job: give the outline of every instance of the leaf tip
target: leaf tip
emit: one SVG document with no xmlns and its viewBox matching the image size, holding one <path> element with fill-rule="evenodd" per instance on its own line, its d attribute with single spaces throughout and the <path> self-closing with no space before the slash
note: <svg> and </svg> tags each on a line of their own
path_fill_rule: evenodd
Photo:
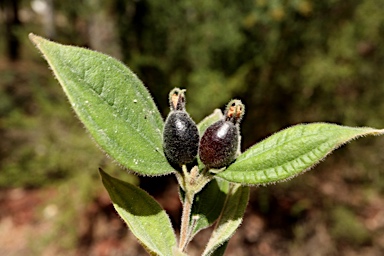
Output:
<svg viewBox="0 0 384 256">
<path fill-rule="evenodd" d="M 108 175 L 103 169 L 99 167 L 98 171 L 99 169 L 99 173 L 102 179 L 104 179 L 102 178 L 106 175 Z"/>
<path fill-rule="evenodd" d="M 38 40 L 42 38 L 32 33 L 28 33 L 30 34 L 28 36 L 31 41 L 36 45 L 38 44 L 40 40 Z"/>
<path fill-rule="evenodd" d="M 384 133 L 384 129 L 375 129 L 372 133 L 373 135 L 378 136 L 383 135 Z"/>
<path fill-rule="evenodd" d="M 53 42 L 43 37 L 36 35 L 30 32 L 28 36 L 30 40 L 43 54 L 44 56 L 45 54 L 44 46 L 47 46 L 47 44 L 52 43 L 54 43 Z"/>
<path fill-rule="evenodd" d="M 104 185 L 107 181 L 108 183 L 108 177 L 109 177 L 113 178 L 107 174 L 102 168 L 99 168 L 99 174 L 102 182 Z"/>
<path fill-rule="evenodd" d="M 43 55 L 44 55 L 42 47 L 41 48 L 43 41 L 49 41 L 40 36 L 36 35 L 32 33 L 29 33 L 28 38 L 29 36 L 30 41 L 34 44 L 37 49 L 43 53 Z"/>
</svg>

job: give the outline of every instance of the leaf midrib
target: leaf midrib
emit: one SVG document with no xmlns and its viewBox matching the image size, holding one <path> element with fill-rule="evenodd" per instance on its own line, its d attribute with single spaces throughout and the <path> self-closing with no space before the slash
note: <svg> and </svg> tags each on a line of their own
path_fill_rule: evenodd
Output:
<svg viewBox="0 0 384 256">
<path fill-rule="evenodd" d="M 291 143 L 299 138 L 308 138 L 318 135 L 316 134 L 312 134 L 300 137 L 298 136 L 290 140 L 286 141 L 283 143 L 277 144 L 267 147 L 266 148 L 264 144 L 263 147 L 257 154 L 254 154 L 250 153 L 246 154 L 246 157 L 238 159 L 235 163 L 237 163 L 239 164 L 244 161 L 250 158 L 258 157 L 259 156 L 265 154 L 270 151 L 276 151 L 277 147 L 278 148 L 284 147 L 283 146 Z M 325 139 L 321 140 L 324 141 Z M 251 149 L 252 148 L 248 149 L 251 150 Z M 262 143 L 264 142 L 259 142 Z M 266 139 L 268 139 L 267 137 Z"/>
</svg>

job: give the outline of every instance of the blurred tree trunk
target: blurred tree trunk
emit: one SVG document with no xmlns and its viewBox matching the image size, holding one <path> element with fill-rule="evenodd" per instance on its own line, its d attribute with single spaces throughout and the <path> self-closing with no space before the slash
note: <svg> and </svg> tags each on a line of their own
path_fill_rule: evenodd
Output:
<svg viewBox="0 0 384 256">
<path fill-rule="evenodd" d="M 17 36 L 17 31 L 21 24 L 19 17 L 18 7 L 19 7 L 19 0 L 0 0 L 0 6 L 4 14 L 5 30 L 5 37 L 7 48 L 7 55 L 9 59 L 13 61 L 18 59 L 20 52 L 19 50 L 20 44 L 19 40 Z"/>
</svg>

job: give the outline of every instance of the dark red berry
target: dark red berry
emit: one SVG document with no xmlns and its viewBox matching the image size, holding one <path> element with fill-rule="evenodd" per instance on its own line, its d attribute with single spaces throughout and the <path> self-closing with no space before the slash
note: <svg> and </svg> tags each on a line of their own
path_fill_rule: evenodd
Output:
<svg viewBox="0 0 384 256">
<path fill-rule="evenodd" d="M 201 161 L 208 167 L 218 169 L 229 165 L 236 158 L 239 146 L 240 135 L 239 134 L 239 123 L 244 113 L 244 105 L 238 100 L 232 100 L 228 105 L 223 119 L 214 123 L 206 129 L 200 141 L 199 148 L 199 156 Z"/>
<path fill-rule="evenodd" d="M 238 127 L 229 121 L 220 120 L 207 128 L 205 132 L 200 141 L 199 150 L 199 155 L 200 159 L 204 164 L 210 168 L 221 168 L 226 166 L 230 164 L 235 158 L 238 146 L 239 140 Z"/>
<path fill-rule="evenodd" d="M 197 126 L 185 110 L 185 101 L 184 90 L 176 88 L 170 92 L 170 99 L 171 111 L 166 120 L 163 133 L 163 150 L 168 161 L 173 165 L 178 165 L 178 166 L 192 162 L 195 158 L 198 152 L 199 136 Z"/>
</svg>

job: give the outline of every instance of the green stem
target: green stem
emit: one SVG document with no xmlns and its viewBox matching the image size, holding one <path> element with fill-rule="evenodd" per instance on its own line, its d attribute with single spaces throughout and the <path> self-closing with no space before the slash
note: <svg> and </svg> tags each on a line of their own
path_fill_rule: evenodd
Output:
<svg viewBox="0 0 384 256">
<path fill-rule="evenodd" d="M 183 209 L 181 223 L 180 238 L 179 245 L 179 249 L 183 252 L 189 240 L 188 235 L 189 237 L 190 232 L 189 231 L 189 225 L 193 199 L 194 197 L 194 193 L 189 193 L 191 192 L 186 191 L 185 198 L 183 205 Z"/>
<path fill-rule="evenodd" d="M 179 249 L 182 253 L 184 251 L 187 245 L 192 238 L 191 236 L 192 232 L 193 225 L 190 225 L 191 213 L 194 198 L 196 193 L 197 193 L 214 177 L 208 173 L 208 169 L 206 167 L 200 175 L 197 165 L 189 172 L 184 164 L 182 167 L 182 175 L 179 174 L 178 178 L 179 184 L 183 184 L 183 189 L 185 193 L 181 223 L 180 234 Z"/>
</svg>

